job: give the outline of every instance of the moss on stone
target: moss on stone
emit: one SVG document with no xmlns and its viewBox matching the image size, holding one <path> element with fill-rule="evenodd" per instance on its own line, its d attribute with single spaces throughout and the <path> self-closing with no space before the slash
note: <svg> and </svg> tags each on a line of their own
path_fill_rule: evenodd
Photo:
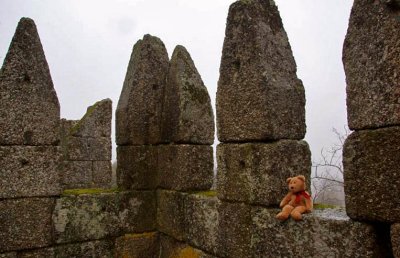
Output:
<svg viewBox="0 0 400 258">
<path fill-rule="evenodd" d="M 208 197 L 213 197 L 217 196 L 217 191 L 211 190 L 207 191 L 203 191 L 197 192 L 192 193 L 195 194 Z"/>
<path fill-rule="evenodd" d="M 73 195 L 92 194 L 111 193 L 119 192 L 120 190 L 117 188 L 104 189 L 98 188 L 89 188 L 87 189 L 67 189 L 63 191 L 62 195 L 64 196 Z"/>
<path fill-rule="evenodd" d="M 326 204 L 314 203 L 313 207 L 315 208 L 313 209 L 339 209 L 340 207 L 338 206 Z"/>
<path fill-rule="evenodd" d="M 98 101 L 93 105 L 88 107 L 87 110 L 87 111 L 83 117 L 77 123 L 77 124 L 70 129 L 70 135 L 72 135 L 78 132 L 86 118 L 93 114 L 93 113 L 97 107 L 100 103 L 102 101 Z"/>
<path fill-rule="evenodd" d="M 129 239 L 147 238 L 153 237 L 158 233 L 154 232 L 145 232 L 143 233 L 126 234 L 125 233 L 124 238 Z"/>
</svg>

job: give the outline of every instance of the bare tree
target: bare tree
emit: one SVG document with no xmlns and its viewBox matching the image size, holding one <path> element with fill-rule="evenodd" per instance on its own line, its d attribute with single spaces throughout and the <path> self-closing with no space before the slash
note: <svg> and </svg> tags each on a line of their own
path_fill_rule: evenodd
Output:
<svg viewBox="0 0 400 258">
<path fill-rule="evenodd" d="M 320 155 L 319 161 L 313 161 L 312 169 L 312 177 L 311 184 L 314 202 L 324 203 L 338 205 L 344 205 L 344 193 L 343 188 L 344 184 L 343 179 L 343 175 L 342 152 L 344 143 L 347 137 L 350 133 L 350 131 L 346 125 L 344 128 L 344 133 L 339 132 L 337 129 L 333 128 L 333 132 L 336 136 L 337 140 L 329 149 L 322 149 Z"/>
</svg>

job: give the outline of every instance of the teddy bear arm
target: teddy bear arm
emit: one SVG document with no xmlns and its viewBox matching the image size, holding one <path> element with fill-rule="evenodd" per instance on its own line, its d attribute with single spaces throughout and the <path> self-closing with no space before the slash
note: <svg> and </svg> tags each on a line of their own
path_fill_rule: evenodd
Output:
<svg viewBox="0 0 400 258">
<path fill-rule="evenodd" d="M 305 198 L 306 210 L 307 212 L 311 212 L 313 209 L 313 203 L 311 197 L 306 199 Z"/>
<path fill-rule="evenodd" d="M 290 191 L 282 200 L 280 204 L 280 208 L 284 208 L 283 207 L 290 202 L 292 195 L 292 194 Z"/>
</svg>

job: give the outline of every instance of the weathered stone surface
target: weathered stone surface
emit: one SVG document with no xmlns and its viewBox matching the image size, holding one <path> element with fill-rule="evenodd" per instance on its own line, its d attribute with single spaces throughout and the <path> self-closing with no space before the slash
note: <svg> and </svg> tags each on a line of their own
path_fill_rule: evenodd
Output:
<svg viewBox="0 0 400 258">
<path fill-rule="evenodd" d="M 50 196 L 60 194 L 61 189 L 60 184 L 58 166 L 61 155 L 59 147 L 51 146 L 0 146 L 0 198 L 32 197 L 33 196 Z"/>
<path fill-rule="evenodd" d="M 400 93 L 399 89 L 400 81 L 400 74 L 399 76 L 400 65 L 398 61 L 400 58 L 400 9 L 389 5 L 383 0 L 372 2 L 368 0 L 355 0 L 350 17 L 349 26 L 343 48 L 343 62 L 346 74 L 347 88 L 346 87 L 347 97 L 348 123 L 350 128 L 354 130 L 358 129 L 375 128 L 393 125 L 400 125 Z"/>
<path fill-rule="evenodd" d="M 93 106 L 88 107 L 87 111 L 83 118 L 77 123 L 71 127 L 70 132 L 71 135 L 81 137 L 111 137 L 111 130 L 112 108 L 112 101 L 109 99 L 105 99 L 95 103 Z"/>
<path fill-rule="evenodd" d="M 79 161 L 98 160 L 96 161 L 103 160 L 111 160 L 111 137 L 98 137 L 94 138 L 90 137 L 78 137 L 70 136 L 65 139 L 65 146 L 63 143 L 63 149 L 64 155 L 66 160 Z"/>
<path fill-rule="evenodd" d="M 208 92 L 187 50 L 182 46 L 177 46 L 174 51 L 170 63 L 163 109 L 162 128 L 162 137 L 165 142 L 204 144 L 213 144 L 214 140 L 214 117 Z"/>
<path fill-rule="evenodd" d="M 35 24 L 30 18 L 22 18 L 19 23 L 0 72 L 0 145 L 57 145 L 59 138 L 60 108 L 58 100 L 53 84 L 48 66 Z"/>
<path fill-rule="evenodd" d="M 218 256 L 225 257 L 245 258 L 249 257 L 249 253 L 251 241 L 251 207 L 242 203 L 233 203 L 221 202 L 218 208 L 219 217 L 218 250 Z"/>
<path fill-rule="evenodd" d="M 51 218 L 55 203 L 54 198 L 27 198 L 23 199 L 5 199 L 0 201 L 0 252 L 4 252 L 24 249 L 44 247 L 52 244 L 52 223 Z"/>
<path fill-rule="evenodd" d="M 400 258 L 400 224 L 398 223 L 391 225 L 391 241 L 393 253 L 393 256 L 396 258 Z"/>
<path fill-rule="evenodd" d="M 236 201 L 269 206 L 278 205 L 287 192 L 286 178 L 302 174 L 307 178 L 308 185 L 310 183 L 311 157 L 308 144 L 304 141 L 286 140 L 281 140 L 273 143 L 220 144 L 218 145 L 217 150 L 218 168 L 217 179 L 218 197 L 223 200 Z"/>
<path fill-rule="evenodd" d="M 159 236 L 158 232 L 149 232 L 147 233 L 137 234 L 133 234 L 125 235 L 116 239 L 115 257 L 132 258 L 158 258 L 160 251 Z"/>
<path fill-rule="evenodd" d="M 26 251 L 18 252 L 18 258 L 42 258 L 46 257 L 47 258 L 51 258 L 55 257 L 59 258 L 59 256 L 56 256 L 54 250 L 54 248 L 43 248 L 41 249 L 30 250 Z"/>
<path fill-rule="evenodd" d="M 107 188 L 111 187 L 112 181 L 112 174 L 111 161 L 93 161 L 92 182 L 92 187 L 103 188 Z"/>
<path fill-rule="evenodd" d="M 98 241 L 93 241 L 73 244 L 61 245 L 54 247 L 55 258 L 68 258 L 72 257 L 81 258 L 89 258 L 87 257 L 96 258 L 114 258 L 114 241 L 110 240 L 100 240 Z"/>
<path fill-rule="evenodd" d="M 146 146 L 117 146 L 117 157 L 118 161 L 117 170 L 117 183 L 119 188 L 128 190 L 133 189 L 155 189 L 157 186 L 157 150 L 157 146 L 144 145 Z"/>
<path fill-rule="evenodd" d="M 154 144 L 161 142 L 161 122 L 163 99 L 166 77 L 168 72 L 169 60 L 166 48 L 160 39 L 146 34 L 143 39 L 138 41 L 133 48 L 123 87 L 116 111 L 116 141 L 118 145 L 131 145 Z"/>
<path fill-rule="evenodd" d="M 239 142 L 256 140 L 297 139 L 302 139 L 306 133 L 305 116 L 305 94 L 303 85 L 296 75 L 296 66 L 286 34 L 278 10 L 273 1 L 261 0 L 251 0 L 247 1 L 237 1 L 230 6 L 223 48 L 216 102 L 217 116 L 218 137 L 221 142 Z"/>
<path fill-rule="evenodd" d="M 155 229 L 155 214 L 156 210 L 155 197 L 154 192 L 146 192 L 130 192 L 74 195 L 65 196 L 57 200 L 56 207 L 53 216 L 55 239 L 57 243 L 65 243 L 79 241 L 94 240 L 109 237 L 116 236 L 122 233 L 150 231 Z"/>
<path fill-rule="evenodd" d="M 378 241 L 376 231 L 372 225 L 356 222 L 351 220 L 345 215 L 344 211 L 328 209 L 324 210 L 314 210 L 313 213 L 305 215 L 302 222 L 296 222 L 292 220 L 282 223 L 274 217 L 280 211 L 277 209 L 268 209 L 260 207 L 254 207 L 252 210 L 252 246 L 251 251 L 254 257 L 361 257 L 386 257 L 378 246 Z"/>
<path fill-rule="evenodd" d="M 9 253 L 4 253 L 0 254 L 0 258 L 17 258 L 17 253 L 15 252 L 7 252 Z"/>
<path fill-rule="evenodd" d="M 157 229 L 162 232 L 171 236 L 183 242 L 186 238 L 186 232 L 185 209 L 185 199 L 187 195 L 186 193 L 176 192 L 177 191 L 157 190 Z"/>
<path fill-rule="evenodd" d="M 195 258 L 215 258 L 217 257 L 207 254 L 200 250 L 194 248 L 190 246 L 183 242 L 179 242 L 172 238 L 166 235 L 162 234 L 161 233 L 160 242 L 160 250 L 161 252 L 159 258 L 188 258 L 186 257 Z"/>
<path fill-rule="evenodd" d="M 68 120 L 64 118 L 60 120 L 60 137 L 61 141 L 70 135 L 71 135 L 71 129 L 75 126 L 77 125 L 80 120 Z"/>
<path fill-rule="evenodd" d="M 210 191 L 190 195 L 186 198 L 185 207 L 185 213 L 187 241 L 191 245 L 212 254 L 217 254 L 218 246 L 219 215 L 218 210 L 220 202 L 216 197 L 216 193 Z"/>
<path fill-rule="evenodd" d="M 398 178 L 400 174 L 399 166 L 400 162 L 400 157 L 399 153 L 400 145 L 400 127 L 391 127 L 382 129 L 358 131 L 352 133 L 345 141 L 343 152 L 343 160 L 344 170 L 346 211 L 349 217 L 359 220 L 363 220 L 387 222 L 400 222 L 400 181 Z"/>
<path fill-rule="evenodd" d="M 61 180 L 62 188 L 64 189 L 87 188 L 91 188 L 92 176 L 92 161 L 63 161 L 60 168 L 61 174 Z"/>
<path fill-rule="evenodd" d="M 181 144 L 179 145 L 162 145 L 158 146 L 158 181 L 161 188 L 176 190 L 180 191 L 189 190 L 207 190 L 211 188 L 213 180 L 213 151 L 211 146 L 203 145 L 185 145 Z"/>
</svg>

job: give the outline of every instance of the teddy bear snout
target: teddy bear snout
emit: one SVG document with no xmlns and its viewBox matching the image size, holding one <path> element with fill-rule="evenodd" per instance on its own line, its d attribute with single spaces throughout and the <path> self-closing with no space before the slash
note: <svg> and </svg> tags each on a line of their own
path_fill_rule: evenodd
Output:
<svg viewBox="0 0 400 258">
<path fill-rule="evenodd" d="M 293 190 L 294 188 L 294 186 L 291 186 L 290 189 Z"/>
</svg>

